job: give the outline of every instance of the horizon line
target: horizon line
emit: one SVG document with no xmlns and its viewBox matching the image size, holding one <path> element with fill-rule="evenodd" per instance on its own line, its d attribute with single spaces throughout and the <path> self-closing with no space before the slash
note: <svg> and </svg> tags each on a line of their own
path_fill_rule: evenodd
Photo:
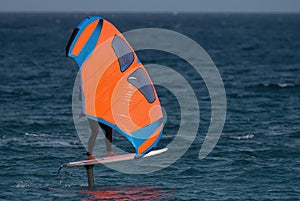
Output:
<svg viewBox="0 0 300 201">
<path fill-rule="evenodd" d="M 95 13 L 116 14 L 151 14 L 155 13 L 160 14 L 175 14 L 173 15 L 182 14 L 300 14 L 300 11 L 85 11 L 81 10 L 75 11 L 41 11 L 37 10 L 33 11 L 25 11 L 27 10 L 21 11 L 1 11 L 0 9 L 0 13 L 3 14 L 7 13 L 8 14 L 76 14 Z"/>
</svg>

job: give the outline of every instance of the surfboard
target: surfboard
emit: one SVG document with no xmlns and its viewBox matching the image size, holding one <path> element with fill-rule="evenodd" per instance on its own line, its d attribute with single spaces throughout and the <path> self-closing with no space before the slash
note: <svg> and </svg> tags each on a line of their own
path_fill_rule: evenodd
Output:
<svg viewBox="0 0 300 201">
<path fill-rule="evenodd" d="M 107 157 L 98 158 L 91 160 L 84 160 L 66 163 L 61 166 L 59 170 L 64 167 L 69 167 L 84 166 L 93 165 L 110 163 L 124 161 L 132 160 L 140 158 L 145 158 L 150 157 L 161 154 L 167 151 L 169 149 L 167 148 L 162 148 L 164 149 L 155 150 L 151 151 L 144 155 L 140 157 L 137 157 L 135 153 L 126 154 L 113 156 Z"/>
</svg>

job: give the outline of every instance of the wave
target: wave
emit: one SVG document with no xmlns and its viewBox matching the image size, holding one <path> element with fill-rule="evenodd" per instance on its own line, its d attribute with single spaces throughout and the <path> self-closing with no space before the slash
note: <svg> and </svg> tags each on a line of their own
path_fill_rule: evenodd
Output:
<svg viewBox="0 0 300 201">
<path fill-rule="evenodd" d="M 27 132 L 22 135 L 15 137 L 8 137 L 10 138 L 4 137 L 6 136 L 0 138 L 0 145 L 4 147 L 4 146 L 8 146 L 11 148 L 27 146 L 34 147 L 53 147 L 57 148 L 64 147 L 68 147 L 81 146 L 81 143 L 77 138 L 73 139 L 74 138 L 66 139 L 62 140 L 54 135 L 41 133 L 29 133 Z"/>
<path fill-rule="evenodd" d="M 47 134 L 43 134 L 31 133 L 25 133 L 25 136 L 34 137 L 48 137 L 51 135 Z"/>
<path fill-rule="evenodd" d="M 16 186 L 14 187 L 19 188 L 26 188 L 31 186 L 32 185 L 32 181 L 30 180 L 26 180 L 24 181 L 18 181 L 16 182 Z"/>
<path fill-rule="evenodd" d="M 256 85 L 257 87 L 272 88 L 295 88 L 300 87 L 300 84 L 290 83 L 279 83 L 275 84 L 271 83 L 265 83 Z"/>
<path fill-rule="evenodd" d="M 228 136 L 228 138 L 240 140 L 246 140 L 254 138 L 254 135 L 252 134 L 246 134 L 248 135 L 236 136 Z"/>
</svg>

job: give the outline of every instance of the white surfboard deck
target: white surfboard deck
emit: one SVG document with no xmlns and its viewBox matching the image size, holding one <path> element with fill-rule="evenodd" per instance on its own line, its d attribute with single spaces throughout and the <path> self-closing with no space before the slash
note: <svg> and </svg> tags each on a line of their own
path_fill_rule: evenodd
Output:
<svg viewBox="0 0 300 201">
<path fill-rule="evenodd" d="M 65 167 L 66 167 L 85 166 L 90 165 L 102 164 L 116 162 L 131 160 L 136 159 L 136 154 L 134 153 L 130 153 L 132 154 L 126 154 L 113 156 L 107 157 L 98 158 L 91 160 L 85 160 L 73 162 L 70 162 L 63 165 Z M 165 152 L 169 149 L 167 148 L 162 148 L 164 149 L 154 150 L 149 152 L 141 157 L 137 157 L 140 158 L 144 158 L 154 156 Z"/>
</svg>

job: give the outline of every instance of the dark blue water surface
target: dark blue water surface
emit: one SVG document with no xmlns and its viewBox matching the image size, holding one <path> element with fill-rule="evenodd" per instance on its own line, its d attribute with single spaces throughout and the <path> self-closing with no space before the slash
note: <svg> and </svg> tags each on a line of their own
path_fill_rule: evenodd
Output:
<svg viewBox="0 0 300 201">
<path fill-rule="evenodd" d="M 73 123 L 71 103 L 73 86 L 77 71 L 75 62 L 65 57 L 65 47 L 73 29 L 82 19 L 91 14 L 13 14 L 1 13 L 0 18 L 0 104 L 0 171 L 0 200 L 102 200 L 106 199 L 127 200 L 255 200 L 296 200 L 300 198 L 300 38 L 300 15 L 276 14 L 265 15 L 261 14 L 110 14 L 95 13 L 105 17 L 115 24 L 122 32 L 137 28 L 156 27 L 173 30 L 186 35 L 201 45 L 210 55 L 218 68 L 224 82 L 227 98 L 227 116 L 223 134 L 213 152 L 203 160 L 198 160 L 198 154 L 209 125 L 210 117 L 210 99 L 205 85 L 201 77 L 197 76 L 187 63 L 173 55 L 157 51 L 142 51 L 138 53 L 142 63 L 155 63 L 173 67 L 182 73 L 192 85 L 198 98 L 201 111 L 201 119 L 197 138 L 184 156 L 174 164 L 160 171 L 146 175 L 133 175 L 121 173 L 100 165 L 95 168 L 95 188 L 88 189 L 85 168 L 69 168 L 60 175 L 56 174 L 58 166 L 64 162 L 83 159 L 85 150 L 78 137 Z M 168 114 L 168 120 L 164 133 L 175 133 L 179 126 L 180 120 L 176 99 L 165 89 L 158 86 L 158 93 Z M 168 143 L 168 139 L 163 136 L 162 143 Z"/>
</svg>

